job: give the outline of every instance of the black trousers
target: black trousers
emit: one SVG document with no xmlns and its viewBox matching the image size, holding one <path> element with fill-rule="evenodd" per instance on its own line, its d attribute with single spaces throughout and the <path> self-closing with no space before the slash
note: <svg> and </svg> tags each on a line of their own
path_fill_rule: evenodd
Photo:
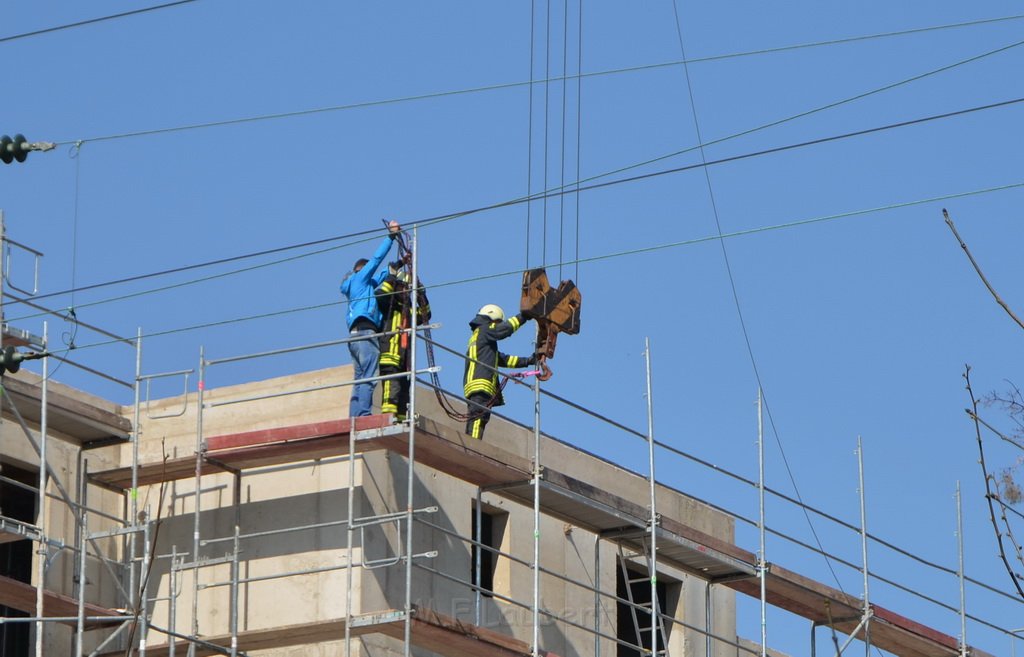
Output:
<svg viewBox="0 0 1024 657">
<path fill-rule="evenodd" d="M 409 399 L 409 377 L 399 377 L 382 381 L 381 412 L 385 414 L 390 413 L 395 415 L 398 420 L 405 420 L 408 409 Z M 406 368 L 401 366 L 387 365 L 381 363 L 379 369 L 380 376 L 389 375 L 408 372 Z"/>
<path fill-rule="evenodd" d="M 483 392 L 474 392 L 469 395 L 467 402 L 469 419 L 467 421 L 465 434 L 473 438 L 482 440 L 485 428 L 491 416 L 490 408 L 493 398 L 493 396 Z"/>
</svg>

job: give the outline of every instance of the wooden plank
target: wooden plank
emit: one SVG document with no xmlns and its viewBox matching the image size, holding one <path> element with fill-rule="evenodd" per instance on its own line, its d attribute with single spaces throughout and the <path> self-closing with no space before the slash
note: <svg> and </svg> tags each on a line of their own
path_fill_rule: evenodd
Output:
<svg viewBox="0 0 1024 657">
<path fill-rule="evenodd" d="M 896 613 L 876 605 L 872 605 L 872 610 L 875 617 L 894 626 L 908 630 L 919 636 L 927 638 L 956 652 L 959 647 L 958 640 Z"/>
<path fill-rule="evenodd" d="M 606 490 L 563 474 L 546 467 L 542 476 L 547 482 L 605 505 L 621 513 L 635 518 L 641 523 L 645 522 L 649 515 L 647 508 L 620 497 Z M 663 529 L 688 540 L 748 564 L 756 564 L 755 555 L 733 544 L 705 533 L 669 517 L 662 516 L 660 525 Z"/>
<path fill-rule="evenodd" d="M 207 439 L 207 450 L 202 466 L 203 475 L 226 471 L 221 464 L 240 470 L 348 454 L 349 419 L 336 420 L 216 436 Z M 193 477 L 195 473 L 195 456 L 185 456 L 154 463 L 139 464 L 139 486 L 144 486 Z M 91 474 L 90 478 L 93 482 L 117 489 L 126 490 L 131 486 L 131 467 L 124 467 Z M 390 414 L 356 418 L 357 430 L 367 430 L 391 425 Z M 370 441 L 361 442 L 359 452 L 384 448 Z"/>
<path fill-rule="evenodd" d="M 349 440 L 347 434 L 343 436 L 335 435 L 262 445 L 256 445 L 207 453 L 208 458 L 236 469 L 241 470 L 347 455 L 349 451 Z M 384 449 L 384 445 L 380 439 L 358 440 L 356 452 L 360 453 Z"/>
<path fill-rule="evenodd" d="M 835 628 L 849 635 L 857 626 L 862 612 L 860 599 L 773 564 L 765 583 L 768 603 L 827 626 L 830 619 L 843 619 L 834 621 Z M 959 654 L 957 639 L 873 604 L 872 609 L 874 617 L 871 624 L 872 644 L 882 649 L 904 657 L 954 657 Z M 730 588 L 756 598 L 760 595 L 759 579 L 750 579 L 724 583 Z M 973 655 L 983 655 L 978 650 Z"/>
<path fill-rule="evenodd" d="M 37 589 L 29 584 L 4 576 L 0 576 L 0 605 L 21 611 L 34 616 L 36 611 L 36 601 Z M 44 591 L 43 607 L 44 617 L 76 617 L 78 613 L 78 604 L 76 599 L 51 591 Z M 84 610 L 87 617 L 94 616 L 117 617 L 123 616 L 114 610 L 86 602 Z M 87 627 L 96 627 L 99 623 L 86 623 Z M 73 627 L 77 621 L 65 622 Z"/>
<path fill-rule="evenodd" d="M 533 653 L 526 643 L 503 634 L 454 619 L 422 607 L 415 607 L 412 628 L 412 644 L 417 647 L 451 657 L 527 657 Z M 345 633 L 345 619 L 333 619 L 307 623 L 239 632 L 238 648 L 243 651 L 278 649 L 293 646 L 343 641 Z M 350 634 L 354 637 L 372 634 L 388 636 L 400 641 L 404 640 L 404 620 L 399 619 L 373 624 L 353 624 Z M 168 657 L 169 644 L 150 645 L 146 649 L 147 657 Z M 230 646 L 231 638 L 229 634 L 199 637 L 209 643 L 224 647 Z M 195 657 L 208 657 L 220 654 L 210 648 L 196 645 Z M 179 652 L 185 652 L 188 642 L 180 640 L 175 643 Z M 123 654 L 123 650 L 104 653 L 98 657 L 117 657 Z M 377 614 L 384 617 L 395 615 L 394 609 Z M 553 653 L 540 651 L 546 657 L 559 657 Z"/>
<path fill-rule="evenodd" d="M 436 652 L 454 657 L 458 655 L 444 650 L 445 646 L 451 646 L 453 641 L 459 644 L 460 649 L 464 649 L 466 657 L 474 657 L 478 655 L 511 655 L 520 656 L 532 654 L 532 649 L 528 643 L 505 634 L 446 616 L 428 608 L 413 605 L 414 624 L 424 626 L 419 630 L 422 635 L 430 637 L 437 634 L 445 641 Z M 559 657 L 553 653 L 541 649 L 540 654 L 552 657 Z M 430 646 L 418 643 L 416 644 L 433 650 Z M 436 631 L 428 633 L 428 628 Z"/>
<path fill-rule="evenodd" d="M 193 477 L 195 473 L 196 456 L 186 456 L 153 463 L 139 464 L 138 477 L 139 486 L 146 486 Z M 89 479 L 94 483 L 114 489 L 127 490 L 131 487 L 131 476 L 132 470 L 129 466 L 89 474 Z M 204 461 L 201 465 L 203 475 L 224 472 L 224 468 L 216 464 Z"/>
<path fill-rule="evenodd" d="M 252 651 L 282 648 L 299 645 L 335 641 L 344 638 L 345 619 L 337 619 L 239 632 L 238 649 L 244 651 Z M 200 637 L 204 642 L 228 649 L 232 643 L 230 633 Z M 147 657 L 167 657 L 170 651 L 168 643 L 155 645 L 148 644 L 146 650 Z M 196 657 L 206 657 L 223 654 L 201 644 L 196 644 L 195 653 Z M 176 642 L 176 652 L 183 655 L 190 642 L 179 638 Z M 353 627 L 351 636 L 359 636 L 374 630 L 371 628 Z M 101 653 L 98 657 L 123 657 L 124 650 Z"/>
<path fill-rule="evenodd" d="M 0 530 L 0 544 L 15 542 L 21 540 L 25 540 L 26 536 L 16 533 Z"/>
<path fill-rule="evenodd" d="M 210 453 L 220 450 L 315 438 L 337 436 L 347 436 L 352 425 L 351 418 L 340 419 L 245 432 L 214 436 L 207 439 L 207 449 Z M 360 431 L 390 426 L 394 420 L 391 414 L 355 417 L 356 430 Z"/>
</svg>

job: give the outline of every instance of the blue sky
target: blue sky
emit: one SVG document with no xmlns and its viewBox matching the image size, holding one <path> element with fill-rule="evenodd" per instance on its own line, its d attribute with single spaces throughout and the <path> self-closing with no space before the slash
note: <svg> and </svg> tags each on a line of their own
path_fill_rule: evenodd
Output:
<svg viewBox="0 0 1024 657">
<path fill-rule="evenodd" d="M 673 3 L 583 3 L 581 68 L 579 2 L 534 3 L 532 71 L 532 96 L 530 3 L 289 3 L 200 0 L 182 6 L 19 39 L 6 37 L 144 6 L 136 3 L 6 4 L 0 11 L 0 60 L 6 81 L 1 132 L 61 143 L 58 149 L 0 169 L 0 202 L 11 238 L 43 251 L 40 289 L 43 294 L 379 228 L 383 216 L 408 224 L 518 198 L 594 176 L 680 151 L 688 152 L 592 182 L 700 164 L 693 106 L 710 161 L 1023 97 L 1024 20 L 1017 19 L 780 51 L 776 48 L 1011 16 L 1016 8 L 1005 3 L 678 3 L 679 29 L 689 64 L 684 71 Z M 746 477 L 756 478 L 756 366 L 772 418 L 766 426 L 768 484 L 828 513 L 858 524 L 856 437 L 863 437 L 869 530 L 876 535 L 948 568 L 956 565 L 954 489 L 962 482 L 967 575 L 1010 592 L 991 531 L 961 373 L 969 362 L 979 392 L 1001 388 L 1021 372 L 1021 332 L 987 294 L 941 218 L 945 206 L 1003 299 L 1024 313 L 1019 251 L 1024 194 L 1022 103 L 709 166 L 717 219 L 701 167 L 424 225 L 419 234 L 421 276 L 431 289 L 438 340 L 459 350 L 474 311 L 485 302 L 515 307 L 521 269 L 546 264 L 551 278 L 575 278 L 584 295 L 583 332 L 560 340 L 549 389 L 637 429 L 645 430 L 643 342 L 650 337 L 658 440 Z M 194 368 L 201 345 L 212 359 L 338 338 L 344 325 L 337 284 L 355 259 L 370 252 L 380 236 L 373 233 L 218 266 L 46 298 L 40 302 L 124 336 L 144 331 L 144 373 Z M 643 444 L 549 403 L 543 409 L 544 431 L 640 471 L 647 469 Z M 756 491 L 670 454 L 658 454 L 659 478 L 695 496 L 756 519 Z M 871 570 L 957 607 L 957 581 L 872 544 Z M 346 363 L 347 351 L 340 347 L 211 372 L 209 386 Z M 125 379 L 134 376 L 134 352 L 79 328 L 73 359 Z M 956 636 L 957 615 L 875 581 L 872 600 Z M 968 612 L 1002 628 L 1021 628 L 1021 605 L 977 587 L 967 587 Z M 824 559 L 772 536 L 767 559 L 836 586 Z M 807 653 L 807 623 L 772 609 L 768 642 L 792 654 Z M 858 535 L 811 516 L 824 549 L 859 564 Z M 771 501 L 768 525 L 813 544 L 806 519 L 790 505 Z M 126 402 L 130 393 L 64 365 L 54 378 Z M 1008 652 L 1006 635 L 972 621 L 967 641 L 994 654 Z M 5 316 L 15 325 L 41 334 L 42 318 L 5 300 Z M 528 423 L 532 415 L 529 391 L 512 390 L 506 412 Z M 741 634 L 759 635 L 756 602 L 741 602 Z M 841 587 L 860 596 L 860 572 L 832 563 Z M 444 385 L 458 389 L 462 365 L 442 357 Z M 888 87 L 875 93 L 726 141 L 721 139 Z M 1008 465 L 1017 455 L 988 440 L 990 461 Z M 60 346 L 73 325 L 51 318 L 50 335 Z M 12 281 L 30 276 L 29 261 L 15 252 Z M 509 352 L 530 352 L 530 331 L 513 337 Z M 740 522 L 740 544 L 755 550 L 757 534 Z M 349 107 L 454 91 L 466 93 Z"/>
</svg>

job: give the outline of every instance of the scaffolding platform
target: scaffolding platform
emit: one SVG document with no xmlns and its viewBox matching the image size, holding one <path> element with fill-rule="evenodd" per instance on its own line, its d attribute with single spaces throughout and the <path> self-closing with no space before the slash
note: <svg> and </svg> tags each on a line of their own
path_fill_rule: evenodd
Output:
<svg viewBox="0 0 1024 657">
<path fill-rule="evenodd" d="M 335 420 L 209 437 L 201 462 L 202 475 L 348 455 L 351 420 L 346 419 Z M 528 477 L 529 465 L 521 462 L 515 467 L 442 437 L 441 427 L 427 420 L 420 419 L 416 439 L 417 461 L 481 486 L 518 481 Z M 391 415 L 374 415 L 355 418 L 355 453 L 388 450 L 407 455 L 409 438 L 408 425 L 394 423 Z M 188 456 L 142 464 L 138 468 L 138 486 L 156 485 L 163 482 L 189 478 L 195 476 L 196 456 Z M 132 480 L 132 467 L 123 467 L 89 474 L 89 478 L 93 483 L 119 491 L 129 490 Z"/>
<path fill-rule="evenodd" d="M 0 516 L 0 544 L 15 542 L 21 540 L 39 540 L 42 536 L 40 530 L 36 526 L 10 518 Z"/>
<path fill-rule="evenodd" d="M 451 657 L 530 657 L 532 648 L 526 643 L 503 634 L 440 614 L 430 609 L 413 605 L 411 641 L 413 646 Z M 340 641 L 344 639 L 346 619 L 332 619 L 266 629 L 243 631 L 238 634 L 238 650 L 244 652 L 285 648 L 293 646 Z M 387 610 L 379 612 L 353 616 L 349 630 L 352 637 L 378 634 L 404 641 L 405 613 L 400 610 Z M 146 657 L 167 657 L 170 648 L 167 644 L 147 645 Z M 231 646 L 231 635 L 200 637 L 204 643 L 220 646 Z M 204 657 L 222 654 L 210 647 L 196 644 L 194 657 Z M 123 650 L 103 653 L 98 657 L 118 657 L 124 654 Z M 553 653 L 542 650 L 538 653 L 544 657 L 559 657 Z"/>
<path fill-rule="evenodd" d="M 0 605 L 34 616 L 36 611 L 37 588 L 29 584 L 4 576 L 0 576 Z M 47 618 L 75 618 L 78 614 L 78 602 L 74 598 L 50 591 L 43 591 L 43 616 Z M 86 618 L 93 617 L 129 618 L 120 612 L 93 604 L 85 603 L 84 610 Z M 85 625 L 87 629 L 99 627 L 100 623 L 86 621 Z M 61 621 L 68 625 L 74 626 L 77 620 Z"/>
<path fill-rule="evenodd" d="M 348 435 L 353 422 L 347 418 L 211 437 L 206 440 L 206 446 L 200 466 L 202 475 L 346 455 L 349 449 Z M 193 455 L 142 464 L 138 468 L 139 487 L 195 477 L 196 459 Z M 395 427 L 408 431 L 393 423 L 391 414 L 355 418 L 357 453 L 385 449 L 381 442 L 389 433 L 388 428 Z M 115 490 L 124 491 L 131 487 L 132 467 L 123 467 L 89 474 L 90 482 Z"/>
<path fill-rule="evenodd" d="M 415 453 L 417 463 L 425 465 L 527 506 L 533 505 L 532 463 L 528 459 L 506 452 L 492 443 L 471 439 L 451 427 L 422 416 L 416 420 Z M 230 471 L 349 454 L 350 418 L 211 437 L 202 461 L 203 472 Z M 643 553 L 649 519 L 648 509 L 603 488 L 545 467 L 539 482 L 541 511 Z M 759 599 L 760 595 L 756 554 L 709 535 L 676 519 L 661 515 L 656 530 L 659 560 L 702 578 Z M 766 579 L 767 599 L 773 605 L 820 624 L 833 627 L 845 633 L 855 631 L 863 613 L 860 599 L 773 564 Z M 872 604 L 871 637 L 873 645 L 904 657 L 956 657 L 959 653 L 957 639 Z M 355 453 L 386 450 L 408 456 L 409 433 L 407 424 L 393 424 L 390 414 L 356 418 Z M 139 484 L 144 485 L 195 476 L 195 456 L 139 466 Z M 89 475 L 94 482 L 117 489 L 126 490 L 131 484 L 131 468 L 121 468 Z M 444 655 L 459 656 L 446 640 Z M 986 653 L 972 649 L 972 657 L 991 657 Z"/>
</svg>

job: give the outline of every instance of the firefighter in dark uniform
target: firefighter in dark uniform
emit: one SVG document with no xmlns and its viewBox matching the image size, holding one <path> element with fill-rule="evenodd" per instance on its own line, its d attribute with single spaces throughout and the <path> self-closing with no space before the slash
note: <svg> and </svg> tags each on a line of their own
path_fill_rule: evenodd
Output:
<svg viewBox="0 0 1024 657">
<path fill-rule="evenodd" d="M 502 392 L 498 382 L 498 367 L 513 368 L 524 367 L 536 363 L 536 356 L 511 356 L 498 351 L 497 342 L 510 336 L 531 318 L 519 314 L 505 322 L 503 310 L 497 305 L 489 304 L 482 307 L 469 325 L 472 331 L 468 344 L 467 358 L 464 376 L 464 393 L 467 400 L 468 416 L 465 433 L 473 438 L 482 439 L 485 427 L 490 417 L 490 408 L 504 404 Z"/>
<path fill-rule="evenodd" d="M 383 376 L 409 372 L 408 352 L 410 333 L 398 332 L 411 326 L 412 303 L 408 274 L 405 268 L 407 262 L 400 260 L 389 265 L 389 272 L 375 292 L 382 315 L 382 331 L 391 334 L 380 336 L 379 374 Z M 381 413 L 394 414 L 397 421 L 405 421 L 409 400 L 410 381 L 408 376 L 382 380 Z M 417 313 L 420 326 L 430 321 L 430 308 L 425 292 L 421 286 L 417 301 Z"/>
</svg>

